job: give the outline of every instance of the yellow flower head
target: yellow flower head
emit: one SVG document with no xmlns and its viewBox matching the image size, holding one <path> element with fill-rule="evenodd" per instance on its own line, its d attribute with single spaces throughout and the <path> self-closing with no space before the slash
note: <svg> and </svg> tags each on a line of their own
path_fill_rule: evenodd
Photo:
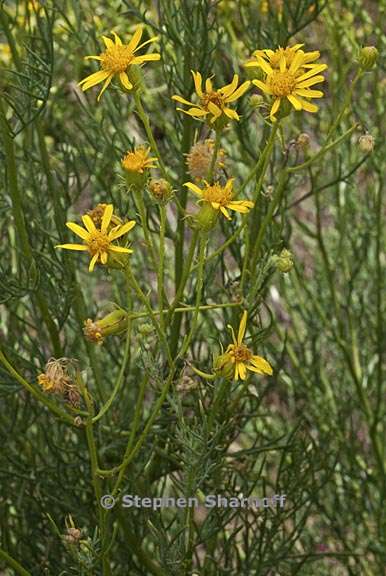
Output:
<svg viewBox="0 0 386 576">
<path fill-rule="evenodd" d="M 252 208 L 254 204 L 252 201 L 244 200 L 233 200 L 234 194 L 233 186 L 234 178 L 230 178 L 224 186 L 217 182 L 210 184 L 204 180 L 205 187 L 202 189 L 195 184 L 190 182 L 185 183 L 184 185 L 194 192 L 200 199 L 202 201 L 210 204 L 213 209 L 221 211 L 224 216 L 230 221 L 231 218 L 227 209 L 242 213 L 247 213 Z"/>
<path fill-rule="evenodd" d="M 148 61 L 156 61 L 160 60 L 160 54 L 155 53 L 136 56 L 136 52 L 148 44 L 156 41 L 159 37 L 153 37 L 139 45 L 143 32 L 143 27 L 138 25 L 133 36 L 128 44 L 124 44 L 116 33 L 112 32 L 115 41 L 103 35 L 103 40 L 107 49 L 99 55 L 87 56 L 86 59 L 92 59 L 100 61 L 101 69 L 85 78 L 79 84 L 84 92 L 99 83 L 105 82 L 98 96 L 98 101 L 109 84 L 115 75 L 119 75 L 120 82 L 125 89 L 130 90 L 134 89 L 127 73 L 132 65 L 141 65 Z"/>
<path fill-rule="evenodd" d="M 127 171 L 136 173 L 143 174 L 146 169 L 152 168 L 156 167 L 157 158 L 149 156 L 151 149 L 141 146 L 132 151 L 128 152 L 127 153 L 122 160 L 122 167 Z"/>
<path fill-rule="evenodd" d="M 195 86 L 195 90 L 200 102 L 196 104 L 177 95 L 173 95 L 171 99 L 191 107 L 187 110 L 179 108 L 176 109 L 197 119 L 204 118 L 209 120 L 212 125 L 219 119 L 227 117 L 235 120 L 239 120 L 239 116 L 236 111 L 228 107 L 228 104 L 234 102 L 246 92 L 250 85 L 250 81 L 246 81 L 238 87 L 239 77 L 235 74 L 231 83 L 219 89 L 215 89 L 210 78 L 206 79 L 204 91 L 202 87 L 202 77 L 200 73 L 192 71 Z"/>
<path fill-rule="evenodd" d="M 69 229 L 85 241 L 85 244 L 66 244 L 55 246 L 58 248 L 63 248 L 71 250 L 88 251 L 92 257 L 89 266 L 89 271 L 93 271 L 95 265 L 98 261 L 102 264 L 106 264 L 110 253 L 132 253 L 133 251 L 125 247 L 114 245 L 113 242 L 131 230 L 136 225 L 135 221 L 129 221 L 124 224 L 119 224 L 113 227 L 110 226 L 113 216 L 113 206 L 109 203 L 105 208 L 100 227 L 96 226 L 92 218 L 87 213 L 81 217 L 85 228 L 83 228 L 77 224 L 72 222 L 67 222 L 66 225 Z"/>
<path fill-rule="evenodd" d="M 261 375 L 272 375 L 273 371 L 271 365 L 263 358 L 257 355 L 254 355 L 243 342 L 246 329 L 247 319 L 247 311 L 244 311 L 240 323 L 237 338 L 236 337 L 233 329 L 230 325 L 229 327 L 232 333 L 233 344 L 230 344 L 227 348 L 225 353 L 229 358 L 229 362 L 234 365 L 234 380 L 246 380 L 247 376 L 247 370 L 254 372 Z"/>
<path fill-rule="evenodd" d="M 327 64 L 316 64 L 312 63 L 321 55 L 318 51 L 306 53 L 299 48 L 303 45 L 299 44 L 289 48 L 280 48 L 274 52 L 270 50 L 256 51 L 254 55 L 256 59 L 246 63 L 246 67 L 257 67 L 262 69 L 266 76 L 264 81 L 255 79 L 251 82 L 265 93 L 274 98 L 270 114 L 271 121 L 276 121 L 275 115 L 279 109 L 283 98 L 287 99 L 296 110 L 305 110 L 309 112 L 317 112 L 318 106 L 311 103 L 309 99 L 323 97 L 323 92 L 310 87 L 324 81 L 324 77 L 319 74 L 327 68 Z"/>
</svg>

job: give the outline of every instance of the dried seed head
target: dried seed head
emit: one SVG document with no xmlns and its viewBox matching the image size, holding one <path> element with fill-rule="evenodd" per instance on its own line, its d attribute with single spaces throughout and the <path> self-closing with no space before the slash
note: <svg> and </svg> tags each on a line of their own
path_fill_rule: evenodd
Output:
<svg viewBox="0 0 386 576">
<path fill-rule="evenodd" d="M 310 145 L 310 138 L 309 134 L 305 133 L 300 133 L 296 140 L 296 145 L 299 149 L 306 150 Z"/>
<path fill-rule="evenodd" d="M 366 153 L 372 152 L 374 148 L 374 138 L 371 134 L 367 133 L 360 136 L 358 141 L 360 150 Z"/>
<path fill-rule="evenodd" d="M 214 151 L 214 142 L 211 138 L 204 141 L 200 141 L 193 145 L 187 157 L 187 165 L 192 178 L 197 179 L 202 179 L 207 177 L 210 169 Z M 219 171 L 224 167 L 225 152 L 221 147 L 218 152 L 216 162 L 214 168 L 214 172 L 213 177 L 215 178 Z"/>
<path fill-rule="evenodd" d="M 51 357 L 45 367 L 45 372 L 40 374 L 38 377 L 38 382 L 45 392 L 54 393 L 60 395 L 64 395 L 69 388 L 73 386 L 73 382 L 68 373 L 68 367 L 72 360 L 65 358 L 56 359 Z"/>
</svg>

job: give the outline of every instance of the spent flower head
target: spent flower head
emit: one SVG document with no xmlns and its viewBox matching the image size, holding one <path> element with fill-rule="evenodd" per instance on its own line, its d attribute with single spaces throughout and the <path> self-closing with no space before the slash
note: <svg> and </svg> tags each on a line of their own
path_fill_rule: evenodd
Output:
<svg viewBox="0 0 386 576">
<path fill-rule="evenodd" d="M 272 375 L 273 371 L 271 366 L 268 361 L 252 352 L 243 342 L 246 330 L 247 322 L 247 311 L 244 311 L 240 322 L 237 338 L 232 327 L 228 326 L 231 330 L 233 343 L 229 344 L 225 352 L 215 361 L 215 370 L 223 376 L 237 380 L 246 380 L 249 371 L 262 375 Z"/>
<path fill-rule="evenodd" d="M 193 178 L 198 180 L 203 179 L 207 176 L 211 167 L 215 147 L 215 143 L 213 139 L 207 139 L 203 141 L 200 141 L 193 145 L 190 151 L 187 155 L 186 163 L 190 173 Z M 220 169 L 224 167 L 225 151 L 221 148 L 219 148 L 213 170 L 214 175 L 216 176 L 220 170 Z"/>
<path fill-rule="evenodd" d="M 83 79 L 79 84 L 84 91 L 104 81 L 102 89 L 97 97 L 98 101 L 114 77 L 118 76 L 121 83 L 124 88 L 129 91 L 134 88 L 134 83 L 130 80 L 131 66 L 143 65 L 146 62 L 160 60 L 160 54 L 156 53 L 141 55 L 135 55 L 139 50 L 149 44 L 156 41 L 158 37 L 152 37 L 148 40 L 140 44 L 143 32 L 143 26 L 138 26 L 128 44 L 123 44 L 119 36 L 113 31 L 114 40 L 103 35 L 103 40 L 105 44 L 106 50 L 98 55 L 87 56 L 86 59 L 92 59 L 100 62 L 101 69 Z"/>
<path fill-rule="evenodd" d="M 113 242 L 127 233 L 136 225 L 135 221 L 131 221 L 112 227 L 110 226 L 113 216 L 113 205 L 107 204 L 102 217 L 100 226 L 96 226 L 92 218 L 88 214 L 82 215 L 82 220 L 85 227 L 84 228 L 77 224 L 72 222 L 67 222 L 66 225 L 71 231 L 84 240 L 85 244 L 67 244 L 57 245 L 56 248 L 62 248 L 72 250 L 89 252 L 91 258 L 89 266 L 89 271 L 93 271 L 96 263 L 99 262 L 104 265 L 107 264 L 108 258 L 111 253 L 115 253 L 120 254 L 124 253 L 128 254 L 133 252 L 131 249 L 113 244 Z"/>
<path fill-rule="evenodd" d="M 230 84 L 218 89 L 214 88 L 211 78 L 206 79 L 205 88 L 203 88 L 202 75 L 198 72 L 192 71 L 196 94 L 198 98 L 197 104 L 177 95 L 172 96 L 172 99 L 190 107 L 187 111 L 179 107 L 176 109 L 197 119 L 205 119 L 212 125 L 219 121 L 226 122 L 226 119 L 239 120 L 239 116 L 236 111 L 229 107 L 228 105 L 234 102 L 244 94 L 248 89 L 250 85 L 250 81 L 246 81 L 239 86 L 239 76 L 235 74 Z"/>
<path fill-rule="evenodd" d="M 310 99 L 323 97 L 323 91 L 310 88 L 316 84 L 324 81 L 324 77 L 319 74 L 327 68 L 327 64 L 315 64 L 314 62 L 320 55 L 319 51 L 307 53 L 300 49 L 303 45 L 299 44 L 285 49 L 279 47 L 276 51 L 268 50 L 259 50 L 254 53 L 254 58 L 245 64 L 246 67 L 258 67 L 264 72 L 265 76 L 264 80 L 255 79 L 251 82 L 266 94 L 273 98 L 270 116 L 271 121 L 276 121 L 276 117 L 283 100 L 289 102 L 297 110 L 305 110 L 309 112 L 317 112 L 318 106 L 310 102 Z"/>
</svg>

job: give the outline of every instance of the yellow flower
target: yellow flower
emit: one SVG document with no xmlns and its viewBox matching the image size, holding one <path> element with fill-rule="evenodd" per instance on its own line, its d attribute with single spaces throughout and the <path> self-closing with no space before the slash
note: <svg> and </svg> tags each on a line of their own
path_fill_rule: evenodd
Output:
<svg viewBox="0 0 386 576">
<path fill-rule="evenodd" d="M 252 208 L 254 204 L 252 201 L 244 200 L 233 200 L 234 195 L 233 186 L 234 178 L 230 178 L 224 186 L 217 182 L 211 185 L 206 181 L 204 181 L 205 187 L 201 190 L 196 184 L 189 182 L 185 183 L 184 185 L 194 192 L 203 202 L 210 204 L 213 209 L 221 212 L 229 221 L 231 218 L 227 209 L 242 213 L 247 213 Z"/>
<path fill-rule="evenodd" d="M 82 216 L 82 220 L 85 228 L 83 228 L 77 224 L 72 222 L 67 222 L 66 225 L 69 229 L 85 241 L 85 244 L 66 244 L 55 246 L 58 248 L 63 248 L 71 250 L 88 251 L 92 257 L 89 266 L 89 271 L 93 271 L 96 263 L 106 264 L 108 259 L 109 253 L 132 253 L 132 250 L 124 247 L 113 245 L 114 241 L 128 232 L 136 225 L 135 221 L 129 221 L 122 225 L 120 224 L 109 229 L 110 223 L 113 217 L 113 206 L 109 203 L 105 208 L 100 227 L 98 230 L 93 220 L 88 214 Z"/>
<path fill-rule="evenodd" d="M 246 329 L 247 319 L 247 311 L 244 311 L 240 322 L 237 339 L 235 336 L 233 328 L 229 326 L 231 330 L 232 334 L 233 343 L 228 346 L 225 353 L 229 357 L 229 361 L 234 365 L 234 376 L 235 380 L 246 380 L 247 376 L 247 370 L 260 374 L 272 375 L 273 371 L 271 365 L 263 358 L 257 355 L 254 355 L 243 342 Z"/>
<path fill-rule="evenodd" d="M 196 93 L 200 102 L 196 104 L 177 95 L 172 96 L 172 99 L 180 103 L 190 106 L 188 110 L 178 108 L 176 109 L 197 119 L 209 117 L 211 124 L 215 123 L 219 118 L 225 116 L 231 119 L 239 120 L 239 116 L 236 111 L 226 106 L 239 98 L 246 92 L 250 85 L 250 81 L 246 81 L 238 87 L 239 77 L 235 74 L 231 83 L 219 89 L 214 89 L 211 79 L 209 77 L 205 83 L 205 91 L 202 87 L 202 77 L 200 73 L 192 71 Z"/>
<path fill-rule="evenodd" d="M 133 172 L 143 174 L 146 169 L 153 168 L 157 168 L 155 162 L 157 162 L 157 158 L 149 156 L 150 151 L 150 147 L 147 148 L 143 146 L 140 146 L 133 151 L 127 152 L 127 153 L 122 160 L 122 166 L 125 170 L 129 172 Z"/>
<path fill-rule="evenodd" d="M 133 85 L 127 73 L 132 65 L 141 65 L 148 61 L 156 61 L 160 60 L 160 54 L 155 53 L 136 56 L 135 53 L 146 45 L 157 40 L 159 37 L 153 37 L 139 45 L 143 31 L 143 26 L 138 26 L 133 36 L 128 44 L 123 44 L 117 33 L 113 32 L 115 42 L 106 36 L 102 36 L 107 50 L 99 55 L 87 56 L 86 59 L 92 59 L 100 61 L 101 70 L 90 75 L 84 79 L 79 84 L 84 92 L 99 83 L 105 82 L 98 96 L 98 101 L 109 84 L 115 75 L 118 75 L 121 83 L 126 90 L 133 90 Z"/>
<path fill-rule="evenodd" d="M 275 98 L 270 113 L 270 121 L 276 121 L 275 115 L 279 109 L 283 98 L 287 99 L 296 110 L 305 110 L 309 112 L 317 112 L 318 107 L 307 99 L 323 97 L 323 91 L 311 89 L 311 86 L 324 81 L 324 77 L 319 74 L 327 68 L 327 64 L 311 64 L 320 56 L 318 51 L 306 53 L 299 48 L 303 45 L 296 45 L 292 48 L 280 49 L 275 52 L 271 51 L 256 51 L 260 54 L 255 53 L 256 60 L 248 62 L 246 66 L 256 66 L 261 68 L 266 75 L 264 81 L 253 79 L 252 83 L 267 94 Z"/>
</svg>

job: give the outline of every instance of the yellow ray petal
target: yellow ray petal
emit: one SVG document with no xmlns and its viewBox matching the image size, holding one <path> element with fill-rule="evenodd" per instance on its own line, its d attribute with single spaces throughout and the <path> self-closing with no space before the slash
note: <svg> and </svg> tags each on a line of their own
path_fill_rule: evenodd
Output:
<svg viewBox="0 0 386 576">
<path fill-rule="evenodd" d="M 173 95 L 171 98 L 171 99 L 180 103 L 185 104 L 189 106 L 195 106 L 195 104 L 193 102 L 189 101 L 182 97 L 178 95 Z"/>
<path fill-rule="evenodd" d="M 64 244 L 60 245 L 56 245 L 55 248 L 62 248 L 71 250 L 84 251 L 88 251 L 88 247 L 84 245 L 78 244 Z"/>
<path fill-rule="evenodd" d="M 144 55 L 140 56 L 137 56 L 132 59 L 131 64 L 137 64 L 139 65 L 145 62 L 152 61 L 158 61 L 161 59 L 161 55 L 157 53 L 153 53 Z"/>
<path fill-rule="evenodd" d="M 120 38 L 116 32 L 114 31 L 111 32 L 114 37 L 115 41 L 115 45 L 117 45 L 121 46 L 122 44 L 122 42 Z"/>
<path fill-rule="evenodd" d="M 153 42 L 156 42 L 159 38 L 159 36 L 156 36 L 152 37 L 138 46 L 137 47 L 134 51 L 135 52 L 141 49 L 145 46 Z"/>
<path fill-rule="evenodd" d="M 271 121 L 275 122 L 276 120 L 275 115 L 279 109 L 281 102 L 280 96 L 278 99 L 277 97 L 273 104 L 270 113 L 270 117 Z"/>
<path fill-rule="evenodd" d="M 98 93 L 97 101 L 99 101 L 104 92 L 107 88 L 111 82 L 113 78 L 113 74 L 110 74 L 105 81 L 105 82 L 99 94 Z"/>
<path fill-rule="evenodd" d="M 192 73 L 195 86 L 195 90 L 197 94 L 200 98 L 203 96 L 202 87 L 202 77 L 200 73 L 198 72 L 194 72 L 192 69 L 191 72 Z"/>
<path fill-rule="evenodd" d="M 264 60 L 263 58 L 259 57 L 258 56 L 257 61 L 262 69 L 266 72 L 267 75 L 271 75 L 273 72 L 273 70 L 269 63 Z"/>
<path fill-rule="evenodd" d="M 101 226 L 101 231 L 102 233 L 106 233 L 108 227 L 111 221 L 111 220 L 113 213 L 113 206 L 112 204 L 108 204 L 105 208 L 102 219 Z"/>
<path fill-rule="evenodd" d="M 105 70 L 100 70 L 83 79 L 80 83 L 79 81 L 79 86 L 81 86 L 83 91 L 84 91 L 99 83 L 103 81 L 109 76 L 110 72 L 109 72 Z"/>
<path fill-rule="evenodd" d="M 109 240 L 113 241 L 114 240 L 129 232 L 132 228 L 133 229 L 137 222 L 133 221 L 129 221 L 122 225 L 117 226 L 117 227 L 110 231 L 109 236 Z"/>
<path fill-rule="evenodd" d="M 230 103 L 236 100 L 242 96 L 249 88 L 250 84 L 250 81 L 246 81 L 242 84 L 241 84 L 237 90 L 235 90 L 233 94 L 226 98 L 226 103 Z"/>
<path fill-rule="evenodd" d="M 85 240 L 89 240 L 88 239 L 90 235 L 89 232 L 77 224 L 72 222 L 67 222 L 66 225 L 70 230 L 80 237 Z"/>
<path fill-rule="evenodd" d="M 264 373 L 271 375 L 273 372 L 273 370 L 271 366 L 268 361 L 261 357 L 257 355 L 253 355 L 250 361 L 250 363 L 258 369 L 259 369 Z"/>
<path fill-rule="evenodd" d="M 312 69 L 300 76 L 296 79 L 297 83 L 303 82 L 305 80 L 323 71 L 327 68 L 327 64 L 321 64 L 316 66 Z"/>
<path fill-rule="evenodd" d="M 143 33 L 143 27 L 139 25 L 135 31 L 135 32 L 128 45 L 127 46 L 128 50 L 134 52 L 139 44 L 140 41 Z"/>
<path fill-rule="evenodd" d="M 319 98 L 323 97 L 324 93 L 321 91 L 317 90 L 303 89 L 299 89 L 297 88 L 294 93 L 295 95 L 299 95 L 308 98 Z"/>
<path fill-rule="evenodd" d="M 224 215 L 227 220 L 231 220 L 231 218 L 228 211 L 227 210 L 224 206 L 220 206 L 220 210 L 223 215 Z M 212 204 L 213 206 L 213 203 Z"/>
<path fill-rule="evenodd" d="M 95 231 L 96 229 L 96 227 L 93 221 L 90 216 L 86 214 L 82 216 L 82 220 L 86 228 L 90 233 Z"/>
<path fill-rule="evenodd" d="M 287 98 L 297 111 L 302 109 L 302 106 L 300 100 L 293 95 L 289 94 L 288 96 L 287 94 Z"/>
<path fill-rule="evenodd" d="M 208 93 L 213 91 L 213 85 L 211 79 L 212 78 L 208 78 L 207 80 L 206 78 L 205 87 L 207 93 Z"/>
<path fill-rule="evenodd" d="M 325 81 L 325 79 L 323 76 L 319 75 L 306 80 L 296 84 L 296 88 L 306 88 L 318 83 L 321 82 Z"/>
<path fill-rule="evenodd" d="M 239 78 L 237 74 L 235 74 L 231 83 L 219 89 L 219 92 L 226 98 L 232 94 L 236 90 L 238 83 Z"/>
<path fill-rule="evenodd" d="M 110 246 L 109 249 L 111 252 L 122 253 L 129 253 L 127 254 L 133 253 L 133 250 L 125 247 L 117 246 Z"/>
<path fill-rule="evenodd" d="M 267 94 L 271 95 L 272 93 L 268 85 L 259 80 L 252 80 L 252 83 L 257 87 Z"/>
<path fill-rule="evenodd" d="M 100 260 L 101 258 L 101 263 L 105 265 L 107 262 L 108 257 L 108 253 L 106 252 L 102 252 L 101 256 Z"/>
<path fill-rule="evenodd" d="M 133 87 L 133 84 L 131 83 L 127 74 L 124 70 L 123 72 L 120 73 L 119 76 L 121 83 L 124 87 L 125 88 L 130 91 Z"/>
<path fill-rule="evenodd" d="M 245 334 L 247 321 L 247 312 L 248 311 L 244 310 L 240 323 L 238 332 L 237 343 L 239 346 L 242 342 Z"/>
<path fill-rule="evenodd" d="M 114 46 L 114 41 L 109 38 L 105 36 L 102 36 L 104 42 L 107 49 L 108 49 Z"/>
<path fill-rule="evenodd" d="M 300 103 L 303 109 L 307 111 L 312 113 L 316 113 L 319 109 L 319 107 L 318 106 L 307 101 L 299 97 L 297 97 L 297 99 Z"/>
<path fill-rule="evenodd" d="M 185 186 L 191 190 L 192 192 L 201 197 L 203 192 L 202 191 L 198 186 L 190 182 L 186 182 L 188 183 L 184 183 L 184 187 Z"/>
<path fill-rule="evenodd" d="M 247 376 L 247 372 L 245 364 L 243 362 L 239 362 L 241 363 L 238 363 L 238 367 L 239 373 L 241 380 L 245 381 Z"/>
<path fill-rule="evenodd" d="M 225 107 L 223 111 L 227 117 L 231 118 L 229 119 L 239 120 L 240 118 L 240 117 L 237 112 L 227 107 Z"/>
<path fill-rule="evenodd" d="M 97 252 L 92 258 L 89 265 L 89 270 L 91 273 L 94 269 L 96 263 L 98 259 L 99 254 Z"/>
</svg>

